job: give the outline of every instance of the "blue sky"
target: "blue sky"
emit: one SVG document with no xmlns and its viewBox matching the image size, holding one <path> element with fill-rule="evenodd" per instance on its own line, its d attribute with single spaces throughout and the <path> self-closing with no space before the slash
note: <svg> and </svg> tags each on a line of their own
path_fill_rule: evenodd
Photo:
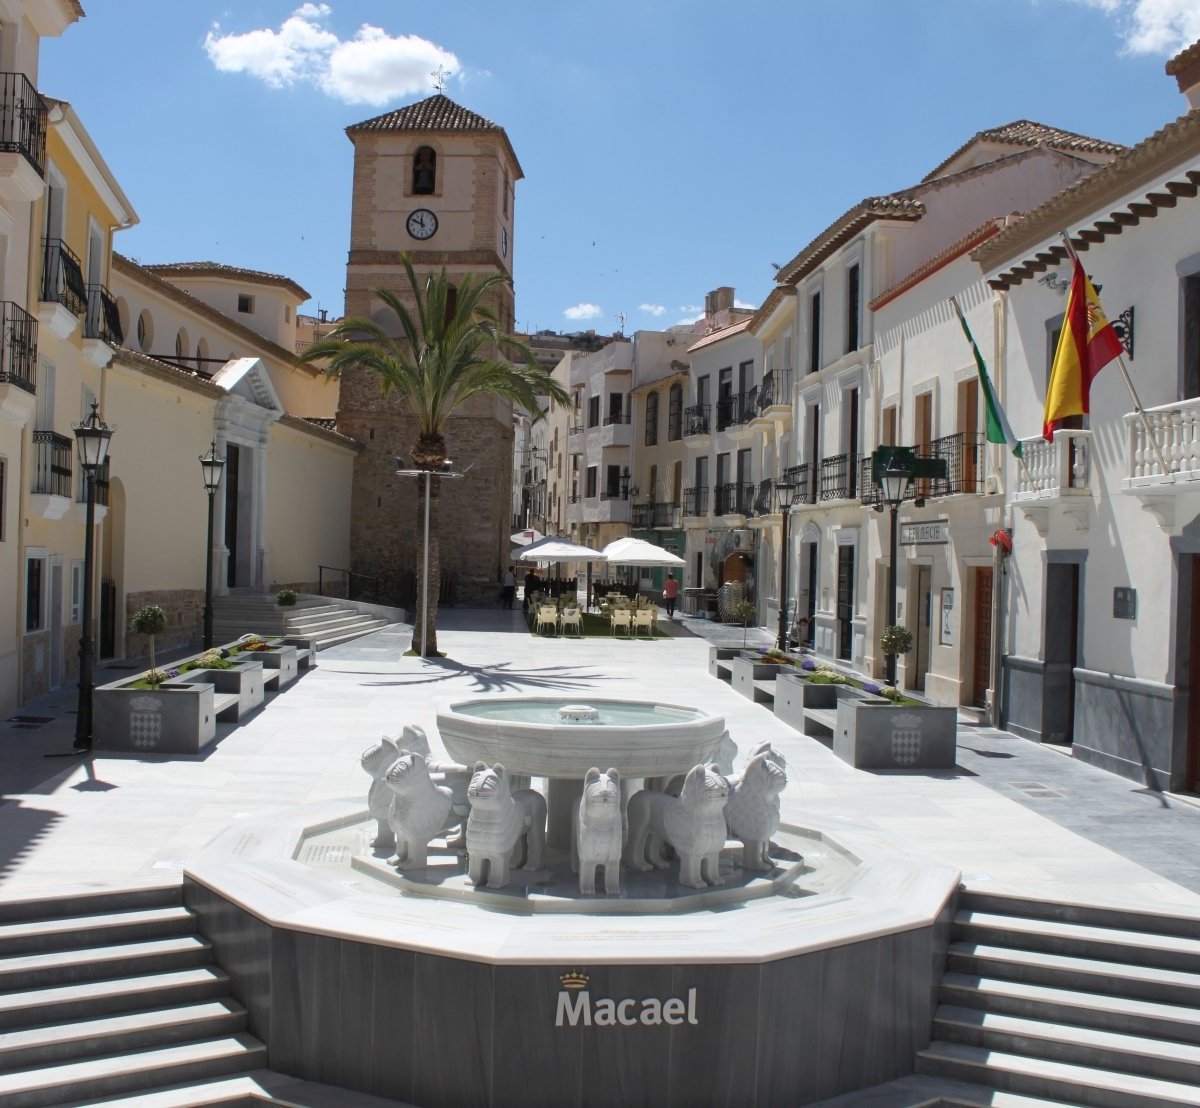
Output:
<svg viewBox="0 0 1200 1108">
<path fill-rule="evenodd" d="M 240 0 L 222 5 L 199 0 L 84 0 L 87 17 L 43 46 L 39 87 L 73 104 L 142 219 L 117 237 L 118 250 L 144 263 L 209 260 L 289 275 L 313 294 L 307 310 L 342 311 L 353 152 L 344 127 L 431 94 L 434 68 L 451 71 L 446 94 L 506 128 L 527 176 L 518 186 L 514 251 L 518 327 L 553 330 L 662 328 L 695 315 L 708 289 L 733 284 L 742 303 L 757 305 L 773 285 L 772 262 L 785 263 L 815 234 L 864 196 L 906 188 L 979 130 L 1024 117 L 1116 142 L 1136 142 L 1187 109 L 1162 63 L 1183 45 L 1200 38 L 1199 0 L 759 0 L 741 5 L 700 0 L 457 0 L 436 4 L 391 0 Z"/>
</svg>

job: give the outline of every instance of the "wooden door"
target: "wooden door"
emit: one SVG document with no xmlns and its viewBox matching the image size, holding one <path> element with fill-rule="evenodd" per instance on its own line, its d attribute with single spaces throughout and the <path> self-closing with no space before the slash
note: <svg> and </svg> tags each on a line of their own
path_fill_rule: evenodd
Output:
<svg viewBox="0 0 1200 1108">
<path fill-rule="evenodd" d="M 992 593 L 993 585 L 992 567 L 977 567 L 974 572 L 974 614 L 972 704 L 982 707 L 986 705 L 987 692 L 991 684 Z"/>
<path fill-rule="evenodd" d="M 844 660 L 852 659 L 854 599 L 855 546 L 847 544 L 838 547 L 837 615 L 838 625 L 838 641 L 837 658 Z"/>
<path fill-rule="evenodd" d="M 917 566 L 916 571 L 916 607 L 913 613 L 914 648 L 910 655 L 914 663 L 914 672 L 910 675 L 906 673 L 906 682 L 914 689 L 919 691 L 924 690 L 926 674 L 929 667 L 931 628 L 931 566 Z"/>
<path fill-rule="evenodd" d="M 959 473 L 953 472 L 955 458 L 951 457 L 950 492 L 977 492 L 979 457 L 978 431 L 979 413 L 979 382 L 973 378 L 958 385 Z"/>
</svg>

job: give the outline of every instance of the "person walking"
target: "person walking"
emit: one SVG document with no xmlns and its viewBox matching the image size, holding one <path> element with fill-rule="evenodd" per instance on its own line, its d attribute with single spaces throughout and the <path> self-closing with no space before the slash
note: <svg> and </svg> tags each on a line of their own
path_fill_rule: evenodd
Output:
<svg viewBox="0 0 1200 1108">
<path fill-rule="evenodd" d="M 673 572 L 668 572 L 666 580 L 664 584 L 663 597 L 665 604 L 668 619 L 673 619 L 677 599 L 679 590 L 679 583 L 675 578 Z"/>
<path fill-rule="evenodd" d="M 515 567 L 511 564 L 503 574 L 502 583 L 502 607 L 510 610 L 513 608 L 516 589 L 516 580 L 514 572 Z"/>
</svg>

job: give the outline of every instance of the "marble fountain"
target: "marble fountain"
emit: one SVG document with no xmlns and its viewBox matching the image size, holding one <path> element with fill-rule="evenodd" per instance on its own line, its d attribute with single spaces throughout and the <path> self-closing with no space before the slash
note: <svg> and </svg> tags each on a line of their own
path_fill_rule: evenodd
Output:
<svg viewBox="0 0 1200 1108">
<path fill-rule="evenodd" d="M 607 698 L 575 703 L 549 697 L 491 696 L 447 701 L 436 714 L 442 757 L 416 726 L 363 751 L 364 795 L 237 822 L 186 870 L 185 893 L 276 1069 L 425 1108 L 466 1105 L 803 1104 L 909 1074 L 928 1037 L 958 873 L 947 866 L 915 862 L 865 828 L 839 823 L 781 822 L 779 796 L 798 787 L 771 744 L 731 738 L 722 718 L 686 706 Z"/>
</svg>

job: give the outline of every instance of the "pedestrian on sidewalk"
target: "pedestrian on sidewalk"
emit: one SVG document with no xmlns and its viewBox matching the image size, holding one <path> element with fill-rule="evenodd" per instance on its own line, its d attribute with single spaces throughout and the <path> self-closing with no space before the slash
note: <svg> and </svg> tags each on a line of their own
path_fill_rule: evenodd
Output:
<svg viewBox="0 0 1200 1108">
<path fill-rule="evenodd" d="M 664 584 L 663 597 L 667 613 L 667 619 L 673 619 L 677 599 L 679 590 L 679 583 L 674 577 L 673 572 L 668 572 L 666 580 Z"/>
<path fill-rule="evenodd" d="M 516 589 L 516 580 L 514 571 L 515 567 L 511 564 L 503 574 L 502 583 L 502 595 L 501 602 L 503 608 L 510 610 L 513 608 Z"/>
</svg>

